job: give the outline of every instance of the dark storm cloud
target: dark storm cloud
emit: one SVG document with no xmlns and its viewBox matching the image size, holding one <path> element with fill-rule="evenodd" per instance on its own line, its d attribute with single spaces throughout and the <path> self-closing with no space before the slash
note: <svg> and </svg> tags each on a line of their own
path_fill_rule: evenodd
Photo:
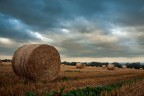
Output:
<svg viewBox="0 0 144 96">
<path fill-rule="evenodd" d="M 60 19 L 65 20 L 63 19 L 70 20 L 76 18 L 79 16 L 84 16 L 82 17 L 89 19 L 87 20 L 92 20 L 99 21 L 98 23 L 102 23 L 102 22 L 106 23 L 106 21 L 113 23 L 120 24 L 118 23 L 127 24 L 142 24 L 144 12 L 144 5 L 143 7 L 144 1 L 142 0 L 100 0 L 102 1 L 96 0 L 89 0 L 91 1 L 83 0 L 60 0 L 62 1 L 54 0 L 36 0 L 33 2 L 34 1 L 24 0 L 3 0 L 1 1 L 0 2 L 0 12 L 7 15 L 20 19 L 23 22 L 29 25 L 35 26 L 37 28 L 42 30 L 44 28 L 59 27 L 59 23 Z M 120 18 L 119 16 L 120 14 Z"/>
<path fill-rule="evenodd" d="M 67 6 L 65 7 L 69 7 L 70 5 L 70 10 L 72 10 L 68 12 L 72 12 L 70 13 L 74 15 L 77 14 L 78 15 L 88 17 L 86 16 L 91 17 L 92 17 L 92 15 L 97 13 L 97 15 L 102 12 L 105 11 L 105 8 L 102 4 L 106 1 L 104 0 L 105 1 L 100 0 L 102 1 L 92 0 L 89 1 L 85 0 L 64 0 Z"/>
<path fill-rule="evenodd" d="M 15 49 L 17 49 L 17 47 L 11 48 L 13 47 L 8 46 L 10 47 L 0 46 L 0 52 L 1 54 L 0 55 L 4 55 L 8 56 L 11 55 L 12 57 L 13 53 L 14 55 Z"/>
<path fill-rule="evenodd" d="M 32 39 L 36 40 L 37 38 L 28 32 L 28 30 L 29 28 L 21 23 L 20 21 L 16 20 L 15 20 L 12 18 L 8 16 L 1 14 L 0 15 L 0 22 L 1 20 L 0 25 L 0 37 L 3 37 L 13 39 L 17 41 L 20 41 L 23 42 L 21 41 L 34 40 Z"/>
<path fill-rule="evenodd" d="M 20 20 L 24 23 L 28 25 L 33 26 L 33 30 L 39 30 L 44 32 L 46 29 L 50 29 L 49 30 L 56 27 L 60 27 L 62 26 L 58 24 L 62 21 L 60 20 L 72 20 L 78 17 L 79 16 L 83 16 L 84 18 L 88 18 L 88 20 L 92 20 L 89 18 L 95 19 L 95 21 L 97 17 L 98 20 L 99 18 L 107 9 L 103 3 L 106 1 L 98 1 L 92 0 L 89 2 L 86 1 L 88 0 L 76 0 L 72 1 L 70 0 L 66 1 L 66 0 L 61 1 L 53 0 L 44 0 L 38 1 L 40 0 L 36 0 L 33 2 L 28 0 L 22 1 L 24 0 L 3 0 L 1 1 L 0 2 L 0 12 L 3 14 L 5 14 Z M 81 32 L 89 31 L 82 25 L 80 31 Z M 95 16 L 94 17 L 94 18 L 91 17 Z M 95 17 L 96 15 L 96 18 Z"/>
<path fill-rule="evenodd" d="M 37 0 L 33 1 L 25 0 L 4 0 L 0 1 L 0 11 L 4 14 L 14 17 L 21 20 L 23 22 L 29 25 L 35 26 L 37 28 L 48 28 L 54 26 L 55 26 L 56 18 L 58 18 L 59 17 L 62 10 L 61 9 L 59 6 L 59 1 L 53 0 Z"/>
<path fill-rule="evenodd" d="M 144 24 L 144 17 L 143 19 L 144 15 L 144 1 L 142 0 L 120 0 L 117 2 L 117 6 L 118 5 L 120 9 L 120 13 L 122 14 L 120 18 L 119 17 L 119 21 L 118 19 L 117 22 L 125 26 L 143 26 Z"/>
<path fill-rule="evenodd" d="M 110 56 L 114 57 L 125 56 L 136 56 L 144 54 L 143 47 L 144 49 L 144 34 L 143 36 L 144 31 L 143 27 L 144 27 L 144 0 L 33 0 L 35 1 L 27 0 L 0 0 L 0 38 L 6 38 L 10 40 L 14 40 L 14 47 L 17 43 L 37 42 L 50 43 L 46 40 L 52 40 L 51 44 L 62 49 L 60 50 L 61 54 L 65 55 L 69 57 L 101 57 Z M 12 53 L 15 48 L 11 48 L 5 45 L 1 45 L 1 53 L 4 54 Z M 5 42 L 0 39 L 0 42 Z M 10 49 L 12 51 L 7 51 Z M 20 45 L 19 43 L 17 47 Z M 125 33 L 126 35 L 122 34 Z"/>
</svg>

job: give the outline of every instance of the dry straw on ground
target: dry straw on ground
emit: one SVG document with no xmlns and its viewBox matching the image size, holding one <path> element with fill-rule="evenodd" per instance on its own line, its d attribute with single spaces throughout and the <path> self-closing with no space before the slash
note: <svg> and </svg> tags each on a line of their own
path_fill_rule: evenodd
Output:
<svg viewBox="0 0 144 96">
<path fill-rule="evenodd" d="M 0 58 L 0 64 L 2 64 L 2 60 Z"/>
<path fill-rule="evenodd" d="M 107 69 L 110 70 L 114 70 L 115 66 L 114 64 L 108 64 Z"/>
<path fill-rule="evenodd" d="M 39 80 L 47 78 L 45 79 L 48 81 L 54 80 L 57 77 L 60 70 L 60 66 L 61 62 L 60 60 L 60 56 L 58 52 L 53 46 L 42 44 L 28 44 L 30 45 L 25 45 L 19 48 L 18 49 L 13 56 L 12 63 L 12 67 L 14 71 L 18 76 L 28 79 L 36 81 Z"/>
<path fill-rule="evenodd" d="M 86 67 L 86 65 L 81 63 L 77 63 L 76 66 L 76 68 L 81 69 L 82 69 Z"/>
<path fill-rule="evenodd" d="M 106 65 L 102 65 L 102 68 L 106 68 Z"/>
</svg>

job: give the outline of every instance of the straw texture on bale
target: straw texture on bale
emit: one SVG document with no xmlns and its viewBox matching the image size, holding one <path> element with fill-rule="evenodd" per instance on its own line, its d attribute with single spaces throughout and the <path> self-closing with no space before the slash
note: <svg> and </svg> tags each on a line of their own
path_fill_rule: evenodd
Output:
<svg viewBox="0 0 144 96">
<path fill-rule="evenodd" d="M 106 65 L 102 65 L 102 68 L 106 68 Z"/>
<path fill-rule="evenodd" d="M 110 70 L 114 70 L 115 66 L 114 64 L 108 64 L 107 69 Z"/>
<path fill-rule="evenodd" d="M 44 44 L 28 44 L 30 45 L 25 45 L 17 49 L 17 50 L 14 54 L 12 60 L 12 67 L 16 75 L 17 75 L 24 78 L 36 81 L 37 80 L 42 80 L 40 79 L 46 78 L 47 81 L 49 81 L 53 80 L 57 77 L 60 70 L 60 66 L 61 62 L 60 60 L 60 56 L 57 50 L 52 46 Z"/>
<path fill-rule="evenodd" d="M 86 67 L 86 65 L 81 63 L 77 63 L 76 66 L 76 68 L 81 69 Z"/>
</svg>

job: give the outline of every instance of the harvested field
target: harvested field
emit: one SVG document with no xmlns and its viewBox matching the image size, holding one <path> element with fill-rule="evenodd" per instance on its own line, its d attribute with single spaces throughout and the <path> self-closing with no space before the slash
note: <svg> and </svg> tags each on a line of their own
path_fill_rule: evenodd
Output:
<svg viewBox="0 0 144 96">
<path fill-rule="evenodd" d="M 143 81 L 132 83 L 134 84 L 127 84 L 123 86 L 123 87 L 118 90 L 114 90 L 115 92 L 116 93 L 120 96 L 144 96 L 144 79 Z"/>
<path fill-rule="evenodd" d="M 4 65 L 0 66 L 0 96 L 17 96 L 15 95 L 24 96 L 28 92 L 34 92 L 38 95 L 36 96 L 45 96 L 43 95 L 54 91 L 61 91 L 59 90 L 63 88 L 65 89 L 64 92 L 68 92 L 72 90 L 75 90 L 79 88 L 84 88 L 88 86 L 93 87 L 98 86 L 102 86 L 114 83 L 121 81 L 133 79 L 138 78 L 144 78 L 144 70 L 126 69 L 118 68 L 114 70 L 110 70 L 104 69 L 100 67 L 87 67 L 83 69 L 76 69 L 76 67 L 74 66 L 61 66 L 61 69 L 58 77 L 56 80 L 49 82 L 43 80 L 43 81 L 34 82 L 30 82 L 27 84 L 24 83 L 24 80 L 15 75 L 12 69 L 11 64 L 6 64 L 8 65 L 2 64 Z M 20 90 L 17 90 L 18 89 Z"/>
</svg>

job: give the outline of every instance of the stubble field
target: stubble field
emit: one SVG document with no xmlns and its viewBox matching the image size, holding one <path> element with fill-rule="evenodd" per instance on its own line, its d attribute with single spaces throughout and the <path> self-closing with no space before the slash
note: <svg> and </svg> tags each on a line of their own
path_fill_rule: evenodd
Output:
<svg viewBox="0 0 144 96">
<path fill-rule="evenodd" d="M 33 82 L 31 81 L 26 84 L 24 79 L 20 78 L 14 74 L 13 70 L 12 69 L 11 64 L 1 64 L 0 67 L 0 96 L 25 96 L 26 94 L 31 92 L 36 94 L 38 96 L 48 96 L 50 95 L 45 95 L 53 92 L 58 92 L 62 89 L 64 89 L 64 93 L 70 92 L 70 91 L 79 89 L 79 88 L 83 89 L 87 87 L 94 88 L 92 87 L 100 86 L 104 86 L 116 83 L 122 81 L 137 79 L 139 78 L 142 79 L 140 82 L 135 83 L 134 87 L 140 88 L 139 90 L 143 89 L 144 79 L 144 75 L 144 70 L 128 69 L 117 68 L 114 70 L 109 70 L 99 67 L 87 67 L 83 69 L 76 69 L 76 67 L 74 66 L 61 66 L 61 69 L 58 77 L 56 80 L 49 82 L 46 81 L 46 76 L 43 81 Z M 124 85 L 121 90 L 121 88 L 120 87 L 119 91 L 116 89 L 111 92 L 118 92 L 130 94 L 133 87 L 127 88 L 130 86 Z M 144 94 L 141 90 L 139 93 L 143 96 Z M 118 96 L 122 96 L 123 94 L 122 95 L 118 95 Z M 106 95 L 109 96 L 113 96 L 111 95 Z M 126 92 L 123 90 L 127 90 Z M 32 95 L 30 96 L 34 96 L 36 95 Z M 129 96 L 131 95 L 126 95 Z"/>
</svg>

